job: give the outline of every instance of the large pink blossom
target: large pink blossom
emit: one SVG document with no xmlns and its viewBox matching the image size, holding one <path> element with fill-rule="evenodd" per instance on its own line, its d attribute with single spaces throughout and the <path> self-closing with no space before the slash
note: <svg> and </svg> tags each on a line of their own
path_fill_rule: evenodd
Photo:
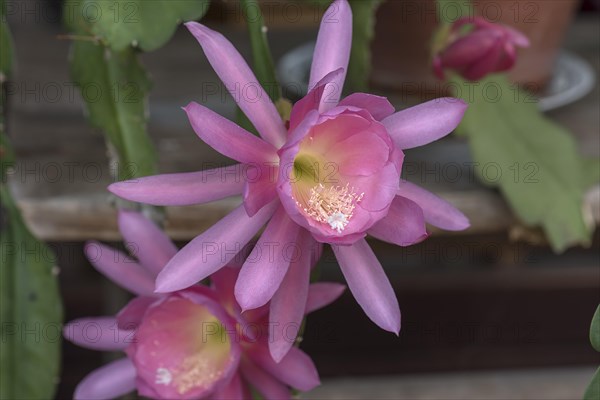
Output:
<svg viewBox="0 0 600 400">
<path fill-rule="evenodd" d="M 291 325 L 287 319 L 269 323 L 269 313 L 278 312 L 269 305 L 242 314 L 233 292 L 239 269 L 238 260 L 211 276 L 211 286 L 194 285 L 184 290 L 166 294 L 153 294 L 153 282 L 157 273 L 176 252 L 175 246 L 157 227 L 138 213 L 121 211 L 119 217 L 119 225 L 127 246 L 136 256 L 137 260 L 109 247 L 93 242 L 86 245 L 86 255 L 97 269 L 117 283 L 137 295 L 114 317 L 84 318 L 69 322 L 64 329 L 65 337 L 76 344 L 95 350 L 124 351 L 127 357 L 112 362 L 92 372 L 80 382 L 74 395 L 75 399 L 102 399 L 118 397 L 136 389 L 140 395 L 152 398 L 173 399 L 190 399 L 205 398 L 230 400 L 251 398 L 250 388 L 256 390 L 266 399 L 285 399 L 291 397 L 289 387 L 304 391 L 310 390 L 319 384 L 318 374 L 310 358 L 298 348 L 292 346 L 299 326 Z M 303 316 L 330 303 L 342 293 L 344 285 L 329 283 L 309 285 L 302 311 Z M 271 358 L 269 347 L 279 335 L 278 343 L 290 343 L 284 355 L 278 364 Z M 285 309 L 286 303 L 280 301 L 276 307 Z"/>
<path fill-rule="evenodd" d="M 464 101 L 448 98 L 440 99 L 397 112 L 386 98 L 358 92 L 340 100 L 349 58 L 352 33 L 352 13 L 346 0 L 337 0 L 330 7 L 322 20 L 312 63 L 308 95 L 294 105 L 289 121 L 284 121 L 242 57 L 226 38 L 201 24 L 190 22 L 185 25 L 199 42 L 212 66 L 261 136 L 257 137 L 202 105 L 192 102 L 184 109 L 196 134 L 216 150 L 241 164 L 207 171 L 161 175 L 116 183 L 108 187 L 114 194 L 129 200 L 158 205 L 184 205 L 204 203 L 242 193 L 243 203 L 220 221 L 193 240 L 176 255 L 159 275 L 156 284 L 157 293 L 183 289 L 209 276 L 227 264 L 237 249 L 249 242 L 266 223 L 266 228 L 248 259 L 242 266 L 235 288 L 236 299 L 245 311 L 261 307 L 275 296 L 299 297 L 287 305 L 287 313 L 298 315 L 304 304 L 308 278 L 306 266 L 301 272 L 291 272 L 290 248 L 296 248 L 300 260 L 310 257 L 317 242 L 331 244 L 353 295 L 369 317 L 382 328 L 398 334 L 400 327 L 400 311 L 395 294 L 380 264 L 364 238 L 369 234 L 382 240 L 404 246 L 419 242 L 427 236 L 426 222 L 444 229 L 461 230 L 469 227 L 466 217 L 447 202 L 413 184 L 400 179 L 404 150 L 426 144 L 447 135 L 458 125 L 466 109 Z M 283 352 L 273 351 L 273 356 L 279 360 Z M 295 279 L 287 279 L 290 273 L 298 274 Z"/>
<path fill-rule="evenodd" d="M 506 71 L 514 66 L 517 56 L 517 47 L 529 47 L 529 39 L 516 29 L 501 24 L 488 22 L 482 17 L 469 18 L 465 17 L 456 21 L 452 26 L 445 46 L 434 56 L 433 63 L 434 71 L 440 79 L 444 79 L 444 70 L 454 70 L 466 79 L 473 80 L 478 80 L 491 73 Z"/>
</svg>

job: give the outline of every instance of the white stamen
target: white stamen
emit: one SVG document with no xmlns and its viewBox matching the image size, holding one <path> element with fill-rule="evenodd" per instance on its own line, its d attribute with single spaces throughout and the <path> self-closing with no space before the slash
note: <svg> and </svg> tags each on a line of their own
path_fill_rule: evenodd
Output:
<svg viewBox="0 0 600 400">
<path fill-rule="evenodd" d="M 298 201 L 297 204 L 311 217 L 317 221 L 323 223 L 327 223 L 334 230 L 340 233 L 345 229 L 353 215 L 354 208 L 362 199 L 365 193 L 358 194 L 354 192 L 354 188 L 350 188 L 348 184 L 345 186 L 332 186 L 328 188 L 321 184 L 311 188 L 310 197 L 307 202 L 307 207 L 303 207 Z"/>
<path fill-rule="evenodd" d="M 169 385 L 172 381 L 172 375 L 170 371 L 168 369 L 164 368 L 158 368 L 156 371 L 156 375 L 155 382 L 156 384 Z"/>
</svg>

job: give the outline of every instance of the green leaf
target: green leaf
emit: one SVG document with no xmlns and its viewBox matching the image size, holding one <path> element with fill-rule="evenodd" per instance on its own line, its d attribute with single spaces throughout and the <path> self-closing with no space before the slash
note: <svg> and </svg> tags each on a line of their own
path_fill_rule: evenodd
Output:
<svg viewBox="0 0 600 400">
<path fill-rule="evenodd" d="M 253 68 L 259 82 L 274 102 L 278 100 L 282 97 L 282 93 L 276 77 L 275 67 L 267 39 L 267 29 L 264 22 L 259 4 L 256 0 L 241 0 L 241 4 L 245 20 L 248 26 L 253 57 Z"/>
<path fill-rule="evenodd" d="M 587 158 L 583 160 L 584 164 L 584 168 L 586 172 L 586 176 L 584 178 L 586 183 L 585 184 L 586 187 L 590 187 L 596 185 L 600 182 L 600 159 Z"/>
<path fill-rule="evenodd" d="M 7 174 L 10 168 L 14 167 L 14 154 L 9 142 L 5 134 L 3 133 L 1 123 L 0 126 L 0 174 L 1 184 L 6 184 Z M 4 116 L 0 113 L 0 124 Z"/>
<path fill-rule="evenodd" d="M 53 398 L 59 375 L 61 337 L 62 309 L 56 276 L 55 258 L 51 250 L 32 235 L 25 225 L 6 185 L 2 184 L 0 188 L 2 211 L 2 228 L 0 240 L 1 255 L 0 288 L 0 310 L 2 350 L 0 354 L 0 399 L 44 399 Z"/>
<path fill-rule="evenodd" d="M 84 98 L 92 125 L 104 131 L 117 151 L 120 163 L 117 176 L 121 179 L 150 175 L 155 173 L 156 157 L 154 147 L 146 131 L 147 99 L 150 83 L 146 73 L 140 64 L 134 49 L 130 48 L 117 52 L 111 50 L 99 44 L 83 41 L 75 41 L 72 46 L 71 73 Z"/>
<path fill-rule="evenodd" d="M 86 22 L 91 28 L 91 33 L 99 37 L 114 51 L 122 51 L 131 46 L 138 47 L 145 51 L 155 50 L 165 44 L 173 34 L 179 24 L 183 21 L 197 20 L 205 14 L 209 5 L 209 0 L 117 0 L 106 1 L 85 0 L 80 9 Z"/>
<path fill-rule="evenodd" d="M 560 252 L 573 245 L 589 245 L 592 227 L 585 225 L 582 209 L 584 192 L 589 184 L 586 169 L 587 164 L 578 153 L 576 142 L 568 131 L 543 115 L 539 110 L 529 94 L 510 84 L 504 76 L 496 75 L 476 83 L 469 83 L 454 77 L 453 87 L 456 95 L 471 103 L 458 132 L 468 137 L 477 172 L 482 181 L 490 186 L 499 188 L 517 216 L 527 225 L 542 227 L 555 251 Z"/>
<path fill-rule="evenodd" d="M 371 71 L 371 52 L 370 47 L 374 34 L 375 19 L 376 11 L 383 0 L 350 0 L 350 4 L 353 12 L 353 32 L 352 45 L 349 66 L 347 77 L 346 88 L 347 92 L 363 92 L 367 91 L 369 78 Z"/>
<path fill-rule="evenodd" d="M 596 351 L 600 352 L 600 304 L 596 310 L 594 315 L 592 319 L 590 330 L 590 341 L 592 345 Z"/>
<path fill-rule="evenodd" d="M 600 399 L 600 368 L 598 368 L 598 369 L 595 373 L 584 395 L 583 400 L 596 400 Z"/>
<path fill-rule="evenodd" d="M 0 83 L 4 82 L 6 78 L 11 72 L 13 59 L 12 52 L 12 38 L 5 19 L 4 2 L 0 5 Z"/>
</svg>

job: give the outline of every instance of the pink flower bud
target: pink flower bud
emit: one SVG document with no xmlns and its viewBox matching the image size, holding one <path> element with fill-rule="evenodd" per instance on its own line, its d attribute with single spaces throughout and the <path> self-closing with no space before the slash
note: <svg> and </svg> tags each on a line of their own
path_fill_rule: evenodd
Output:
<svg viewBox="0 0 600 400">
<path fill-rule="evenodd" d="M 462 18 L 456 21 L 452 27 L 445 46 L 435 54 L 433 61 L 434 72 L 440 79 L 444 79 L 444 70 L 452 70 L 469 80 L 478 80 L 491 73 L 506 71 L 512 68 L 517 60 L 516 47 L 529 47 L 529 40 L 522 33 L 510 27 L 504 25 L 491 23 L 480 17 L 472 18 Z"/>
</svg>

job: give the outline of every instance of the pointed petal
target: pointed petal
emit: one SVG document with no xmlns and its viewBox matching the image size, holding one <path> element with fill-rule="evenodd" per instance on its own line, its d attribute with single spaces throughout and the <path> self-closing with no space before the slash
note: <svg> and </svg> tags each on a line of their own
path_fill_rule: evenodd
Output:
<svg viewBox="0 0 600 400">
<path fill-rule="evenodd" d="M 421 146 L 437 140 L 453 131 L 460 122 L 467 108 L 467 104 L 463 100 L 451 98 L 439 98 L 401 111 L 396 113 L 382 121 L 397 147 L 403 150 Z"/>
<path fill-rule="evenodd" d="M 278 364 L 273 360 L 266 345 L 262 343 L 257 343 L 247 350 L 251 359 L 261 368 L 282 382 L 302 391 L 308 391 L 314 388 L 320 384 L 318 373 L 314 364 L 308 355 L 296 347 L 292 347 L 286 356 Z"/>
<path fill-rule="evenodd" d="M 95 318 L 83 318 L 72 321 L 65 325 L 63 329 L 63 336 L 68 340 L 82 347 L 95 350 L 107 351 L 122 350 L 130 344 L 133 338 L 133 331 L 129 330 L 122 330 L 118 328 L 116 317 L 97 317 Z"/>
<path fill-rule="evenodd" d="M 342 295 L 346 288 L 344 284 L 325 282 L 317 282 L 309 286 L 308 297 L 305 310 L 305 315 L 322 308 L 332 303 Z"/>
<path fill-rule="evenodd" d="M 502 28 L 508 37 L 511 42 L 520 47 L 525 47 L 525 48 L 530 46 L 530 42 L 527 36 L 526 36 L 521 32 L 507 25 L 503 25 Z"/>
<path fill-rule="evenodd" d="M 335 87 L 339 79 L 343 79 L 345 72 L 343 68 L 340 68 L 331 72 L 326 75 L 316 84 L 314 88 L 310 90 L 306 96 L 294 104 L 290 116 L 290 123 L 289 132 L 294 131 L 302 121 L 307 114 L 314 110 L 322 110 L 333 107 L 337 104 L 337 99 L 330 95 L 335 92 Z"/>
<path fill-rule="evenodd" d="M 427 236 L 425 220 L 422 209 L 414 202 L 401 196 L 396 196 L 393 201 L 387 216 L 375 224 L 367 233 L 378 239 L 401 246 L 408 246 L 423 241 Z"/>
<path fill-rule="evenodd" d="M 298 236 L 298 245 L 301 252 L 298 258 L 292 262 L 281 284 L 272 299 L 270 305 L 269 321 L 270 325 L 269 334 L 269 350 L 274 360 L 279 363 L 294 344 L 301 326 L 307 301 L 310 276 L 311 260 L 312 253 L 311 248 L 311 234 L 303 228 Z"/>
<path fill-rule="evenodd" d="M 220 34 L 196 22 L 187 22 L 185 25 L 198 41 L 202 47 L 208 60 L 238 105 L 257 129 L 263 139 L 275 146 L 279 147 L 284 143 L 286 131 L 275 106 L 254 75 L 244 59 L 230 42 Z"/>
<path fill-rule="evenodd" d="M 339 104 L 341 106 L 346 105 L 366 109 L 372 115 L 375 120 L 380 121 L 393 114 L 396 111 L 387 98 L 370 94 L 362 93 L 354 93 L 343 99 Z"/>
<path fill-rule="evenodd" d="M 273 214 L 279 202 L 276 201 L 262 209 L 252 217 L 248 217 L 242 204 L 237 208 L 202 234 L 198 236 L 177 253 L 158 276 L 156 283 L 156 291 L 160 293 L 170 292 L 186 288 L 207 277 L 228 263 L 246 245 Z"/>
<path fill-rule="evenodd" d="M 246 175 L 247 182 L 244 188 L 243 197 L 244 206 L 248 215 L 252 216 L 263 207 L 273 201 L 277 196 L 276 184 L 279 171 L 278 166 L 265 163 L 260 165 L 251 165 Z"/>
<path fill-rule="evenodd" d="M 243 310 L 255 309 L 267 303 L 272 297 L 280 285 L 292 260 L 301 255 L 296 241 L 301 228 L 289 218 L 281 205 L 271 220 L 254 248 L 241 269 L 235 287 L 235 297 Z"/>
<path fill-rule="evenodd" d="M 157 297 L 139 296 L 131 300 L 117 315 L 117 324 L 120 329 L 128 330 L 135 329 L 141 321 L 148 307 L 152 304 L 157 301 Z"/>
<path fill-rule="evenodd" d="M 469 220 L 466 216 L 447 201 L 420 187 L 412 183 L 401 180 L 398 192 L 398 195 L 409 199 L 415 202 L 423 211 L 426 222 L 439 228 L 452 231 L 458 231 L 466 229 L 470 226 Z"/>
<path fill-rule="evenodd" d="M 117 398 L 134 390 L 135 384 L 136 371 L 133 365 L 129 359 L 123 358 L 112 362 L 94 371 L 86 376 L 78 385 L 73 396 L 75 400 L 106 399 L 113 398 Z"/>
<path fill-rule="evenodd" d="M 395 293 L 381 265 L 365 240 L 361 239 L 351 246 L 332 246 L 337 259 L 350 289 L 358 303 L 373 322 L 383 329 L 398 334 L 400 329 L 400 311 Z"/>
<path fill-rule="evenodd" d="M 153 280 L 150 274 L 134 260 L 123 253 L 112 248 L 95 241 L 87 242 L 84 248 L 85 255 L 90 262 L 97 270 L 110 279 L 116 284 L 138 295 L 153 295 Z"/>
<path fill-rule="evenodd" d="M 239 162 L 248 164 L 255 163 L 261 163 L 264 161 L 276 161 L 277 159 L 275 147 L 269 143 L 255 136 L 249 132 L 211 110 L 194 102 L 190 102 L 184 109 L 195 132 L 202 140 L 220 153 Z"/>
<path fill-rule="evenodd" d="M 248 382 L 251 385 L 263 396 L 265 400 L 278 400 L 291 399 L 289 388 L 259 367 L 246 360 L 242 360 L 240 367 L 241 367 L 241 371 L 244 377 Z"/>
<path fill-rule="evenodd" d="M 167 174 L 145 177 L 114 183 L 109 186 L 108 190 L 117 196 L 131 201 L 161 206 L 180 206 L 206 203 L 242 193 L 245 182 L 244 175 L 244 168 L 239 164 L 226 167 L 196 172 Z"/>
<path fill-rule="evenodd" d="M 125 240 L 125 245 L 138 260 L 142 266 L 146 268 L 152 276 L 156 276 L 173 256 L 177 253 L 177 248 L 169 238 L 158 226 L 138 212 L 124 210 L 120 210 L 118 218 L 119 229 Z"/>
<path fill-rule="evenodd" d="M 346 75 L 350 54 L 352 38 L 352 12 L 347 0 L 336 0 L 326 11 L 321 22 L 311 68 L 309 88 L 314 88 L 319 81 L 329 73 L 343 67 L 344 71 L 333 83 L 334 88 L 329 97 L 333 103 L 327 105 L 326 109 L 332 108 L 338 102 L 341 95 Z"/>
</svg>

